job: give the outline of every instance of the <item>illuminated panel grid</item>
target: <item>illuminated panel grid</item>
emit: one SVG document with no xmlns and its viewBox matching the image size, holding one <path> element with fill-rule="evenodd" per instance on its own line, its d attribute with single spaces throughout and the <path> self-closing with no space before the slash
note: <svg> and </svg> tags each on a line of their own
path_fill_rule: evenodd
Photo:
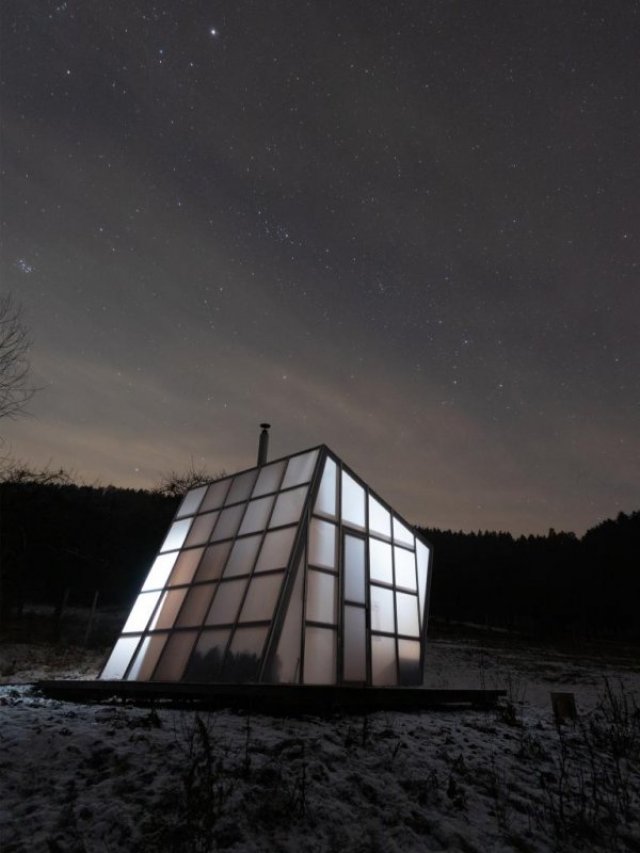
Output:
<svg viewBox="0 0 640 853">
<path fill-rule="evenodd" d="M 263 663 L 264 652 L 288 570 L 292 552 L 318 456 L 317 448 L 189 491 L 184 498 L 126 622 L 100 677 L 106 679 L 209 682 L 214 681 L 255 681 Z"/>
<path fill-rule="evenodd" d="M 354 683 L 380 685 L 417 684 L 422 682 L 422 647 L 427 609 L 429 548 L 413 531 L 364 484 L 327 456 L 317 491 L 309 527 L 305 603 L 304 659 L 303 678 L 305 683 Z M 341 659 L 336 656 L 340 638 Z"/>
</svg>

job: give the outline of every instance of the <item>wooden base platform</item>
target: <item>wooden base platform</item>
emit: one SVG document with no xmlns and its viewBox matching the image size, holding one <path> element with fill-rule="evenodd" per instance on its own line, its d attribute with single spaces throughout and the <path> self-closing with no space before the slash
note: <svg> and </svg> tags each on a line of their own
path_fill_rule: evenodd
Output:
<svg viewBox="0 0 640 853">
<path fill-rule="evenodd" d="M 280 715 L 354 713 L 366 713 L 383 710 L 412 712 L 433 708 L 455 708 L 470 707 L 486 709 L 494 707 L 506 691 L 473 689 L 465 690 L 429 689 L 414 687 L 398 687 L 310 686 L 255 684 L 212 684 L 106 681 L 59 680 L 38 682 L 36 688 L 50 698 L 83 703 L 120 701 L 139 705 L 174 708 L 205 709 L 238 709 L 253 713 Z"/>
</svg>

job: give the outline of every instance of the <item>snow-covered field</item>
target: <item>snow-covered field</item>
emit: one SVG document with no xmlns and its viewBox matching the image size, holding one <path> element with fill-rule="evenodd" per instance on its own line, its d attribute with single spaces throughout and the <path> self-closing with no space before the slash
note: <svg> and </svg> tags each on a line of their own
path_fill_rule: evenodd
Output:
<svg viewBox="0 0 640 853">
<path fill-rule="evenodd" d="M 47 646 L 0 646 L 0 848 L 1 852 L 203 851 L 467 851 L 640 850 L 640 674 L 633 652 L 585 649 L 579 654 L 526 646 L 507 639 L 458 637 L 430 643 L 427 687 L 505 687 L 509 698 L 499 710 L 372 714 L 365 716 L 278 718 L 227 712 L 197 713 L 116 705 L 81 705 L 45 699 L 24 682 L 41 678 L 94 676 L 102 656 L 70 648 L 53 656 Z M 549 699 L 549 690 L 574 692 L 578 713 L 578 723 L 555 727 Z"/>
</svg>

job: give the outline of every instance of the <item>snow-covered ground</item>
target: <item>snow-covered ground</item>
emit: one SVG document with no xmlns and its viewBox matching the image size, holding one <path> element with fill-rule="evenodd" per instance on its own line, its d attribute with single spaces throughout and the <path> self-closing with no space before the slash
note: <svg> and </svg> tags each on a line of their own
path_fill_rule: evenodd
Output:
<svg viewBox="0 0 640 853">
<path fill-rule="evenodd" d="M 509 639 L 461 638 L 434 641 L 429 648 L 427 687 L 506 687 L 510 697 L 500 710 L 370 714 L 365 716 L 278 718 L 227 712 L 158 711 L 121 705 L 81 705 L 46 699 L 23 682 L 45 677 L 94 677 L 102 655 L 70 649 L 53 657 L 45 647 L 18 645 L 0 647 L 0 759 L 0 851 L 95 853 L 123 851 L 399 851 L 471 851 L 640 850 L 640 715 L 640 675 L 633 653 L 584 649 L 580 654 L 516 644 Z M 548 691 L 575 692 L 578 723 L 555 727 Z M 597 699 L 605 694 L 605 676 L 611 691 L 599 708 Z"/>
</svg>

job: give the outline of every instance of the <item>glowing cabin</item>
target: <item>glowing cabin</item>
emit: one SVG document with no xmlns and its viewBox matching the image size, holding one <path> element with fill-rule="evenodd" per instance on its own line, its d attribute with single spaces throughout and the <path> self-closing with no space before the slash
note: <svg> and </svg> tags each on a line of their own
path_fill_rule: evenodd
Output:
<svg viewBox="0 0 640 853">
<path fill-rule="evenodd" d="M 258 466 L 187 492 L 101 675 L 102 680 L 204 683 L 241 682 L 299 685 L 401 686 L 421 685 L 428 612 L 431 560 L 431 545 L 324 445 L 269 463 L 262 443 Z"/>
</svg>

